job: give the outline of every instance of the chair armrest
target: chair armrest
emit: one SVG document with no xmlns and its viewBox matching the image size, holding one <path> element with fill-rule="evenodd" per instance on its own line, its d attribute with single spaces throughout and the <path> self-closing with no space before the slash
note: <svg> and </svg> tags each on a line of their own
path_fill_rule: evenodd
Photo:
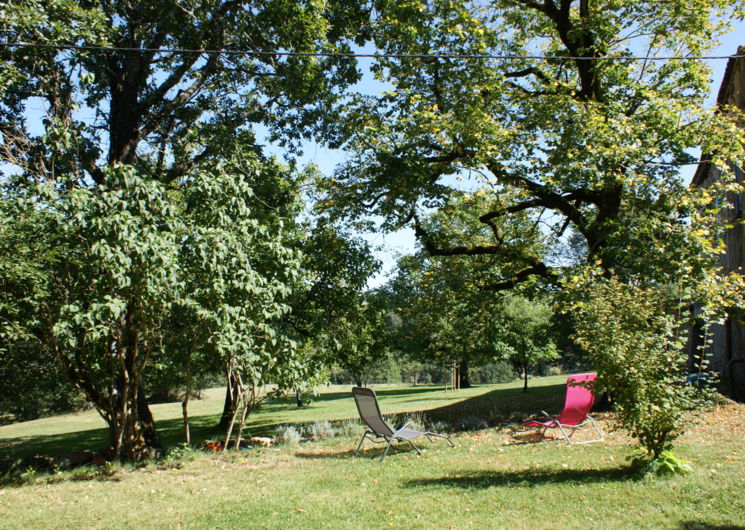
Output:
<svg viewBox="0 0 745 530">
<path fill-rule="evenodd" d="M 394 435 L 398 433 L 407 427 L 411 422 L 412 421 L 409 421 L 404 424 L 404 425 L 399 428 L 393 433 Z"/>
<path fill-rule="evenodd" d="M 405 428 L 409 426 L 409 423 L 411 423 L 411 420 L 409 420 L 396 430 L 396 432 L 400 432 L 404 430 Z"/>
</svg>

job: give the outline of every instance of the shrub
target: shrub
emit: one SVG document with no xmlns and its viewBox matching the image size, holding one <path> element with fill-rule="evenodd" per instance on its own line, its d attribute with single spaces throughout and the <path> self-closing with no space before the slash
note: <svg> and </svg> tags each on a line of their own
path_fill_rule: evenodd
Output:
<svg viewBox="0 0 745 530">
<path fill-rule="evenodd" d="M 338 436 L 347 437 L 357 437 L 361 435 L 365 429 L 363 425 L 357 421 L 351 420 L 349 421 L 342 422 L 336 426 L 336 432 Z"/>
<path fill-rule="evenodd" d="M 444 421 L 437 421 L 431 424 L 431 431 L 438 433 L 446 433 L 452 431 L 452 427 L 448 422 Z"/>
<path fill-rule="evenodd" d="M 399 427 L 399 428 L 408 423 L 407 428 L 423 431 L 427 430 L 425 426 L 426 422 L 424 415 L 421 413 L 404 413 L 396 416 L 395 420 L 387 422 L 394 428 Z"/>
<path fill-rule="evenodd" d="M 684 425 L 687 412 L 697 405 L 704 391 L 686 383 L 686 354 L 681 343 L 675 339 L 682 326 L 670 312 L 665 303 L 665 296 L 658 289 L 623 283 L 616 279 L 591 278 L 583 284 L 584 298 L 573 305 L 575 321 L 575 339 L 597 371 L 596 392 L 608 392 L 615 404 L 619 424 L 640 442 L 649 461 L 671 461 L 669 451 Z M 665 469 L 675 470 L 676 466 L 663 465 Z"/>
<path fill-rule="evenodd" d="M 330 422 L 326 421 L 317 421 L 307 427 L 306 430 L 307 436 L 314 441 L 318 441 L 333 438 L 336 433 Z"/>
<path fill-rule="evenodd" d="M 687 461 L 679 458 L 669 451 L 663 451 L 655 458 L 650 460 L 645 449 L 641 451 L 629 458 L 634 466 L 644 474 L 648 473 L 650 474 L 665 475 L 680 474 L 690 472 L 692 468 Z"/>
<path fill-rule="evenodd" d="M 288 425 L 284 425 L 277 428 L 275 432 L 274 438 L 276 445 L 297 445 L 301 439 L 301 434 L 294 426 Z"/>
<path fill-rule="evenodd" d="M 172 447 L 168 449 L 165 459 L 160 463 L 167 468 L 180 468 L 182 463 L 193 460 L 195 455 L 194 449 L 189 445 L 184 443 Z M 104 462 L 98 465 L 108 465 L 110 462 Z M 95 459 L 93 460 L 94 466 L 99 461 Z"/>
</svg>

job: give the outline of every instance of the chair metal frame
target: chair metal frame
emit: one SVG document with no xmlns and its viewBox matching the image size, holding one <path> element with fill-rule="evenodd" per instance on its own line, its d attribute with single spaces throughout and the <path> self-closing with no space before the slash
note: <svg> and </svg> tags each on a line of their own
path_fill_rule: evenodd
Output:
<svg viewBox="0 0 745 530">
<path fill-rule="evenodd" d="M 422 454 L 419 448 L 413 443 L 413 439 L 424 436 L 431 442 L 434 436 L 447 440 L 451 447 L 455 446 L 451 439 L 446 435 L 427 431 L 420 431 L 407 428 L 411 422 L 409 421 L 397 430 L 392 429 L 388 423 L 383 419 L 374 390 L 364 387 L 354 387 L 352 391 L 360 417 L 368 428 L 360 440 L 354 454 L 358 454 L 365 440 L 368 439 L 374 443 L 387 443 L 386 447 L 381 457 L 380 462 L 384 460 L 394 442 L 408 442 L 414 449 L 418 455 Z M 376 418 L 368 418 L 361 410 L 359 398 L 370 399 L 375 404 Z"/>
<path fill-rule="evenodd" d="M 571 386 L 582 386 L 582 383 L 594 381 L 597 375 L 593 373 L 588 373 L 569 376 L 567 380 L 567 391 L 564 408 L 558 416 L 552 416 L 545 411 L 541 411 L 543 415 L 547 417 L 548 421 L 541 422 L 534 420 L 522 424 L 526 427 L 543 427 L 539 442 L 544 440 L 548 429 L 555 428 L 559 429 L 567 443 L 572 444 L 583 444 L 604 441 L 604 435 L 589 413 L 594 403 L 594 394 L 588 389 L 590 396 L 589 402 L 584 403 L 582 408 L 577 406 L 571 407 L 567 407 L 571 402 Z M 597 438 L 577 442 L 570 439 L 578 429 L 589 423 L 594 429 L 597 435 Z M 567 414 L 576 411 L 584 416 L 581 420 L 575 423 L 561 423 L 561 417 Z M 571 429 L 570 434 L 566 431 Z"/>
<path fill-rule="evenodd" d="M 563 424 L 559 422 L 557 418 L 552 416 L 545 411 L 541 411 L 543 415 L 549 418 L 549 422 L 534 422 L 544 425 L 539 442 L 544 440 L 547 430 L 551 428 L 558 428 L 564 437 L 565 440 L 570 444 L 583 444 L 604 441 L 604 435 L 591 416 L 587 414 L 586 419 L 578 424 Z M 598 436 L 597 438 L 591 440 L 575 441 L 571 439 L 576 430 L 588 424 L 588 422 L 591 424 Z M 571 433 L 567 433 L 566 429 L 571 429 Z"/>
</svg>

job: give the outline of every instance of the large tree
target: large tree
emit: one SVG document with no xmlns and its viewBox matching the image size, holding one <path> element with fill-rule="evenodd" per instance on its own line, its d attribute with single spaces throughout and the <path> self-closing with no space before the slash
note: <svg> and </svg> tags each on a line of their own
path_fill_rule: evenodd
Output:
<svg viewBox="0 0 745 530">
<path fill-rule="evenodd" d="M 489 290 L 501 281 L 505 271 L 514 265 L 504 257 L 486 253 L 476 256 L 454 255 L 445 256 L 433 255 L 425 249 L 399 260 L 397 275 L 388 285 L 394 306 L 398 308 L 401 323 L 396 335 L 402 339 L 401 349 L 421 359 L 436 359 L 441 363 L 458 362 L 460 366 L 461 387 L 469 386 L 469 367 L 497 360 L 498 322 L 505 320 L 501 298 Z M 485 244 L 492 238 L 498 237 L 505 249 L 510 248 L 519 256 L 534 256 L 539 259 L 548 252 L 543 234 L 535 230 L 535 221 L 523 212 L 512 217 L 496 219 L 488 226 L 473 225 L 470 221 L 489 199 L 481 190 L 471 192 L 458 191 L 452 194 L 439 210 L 417 217 L 417 223 L 424 230 L 436 236 L 432 243 L 450 242 L 456 245 Z"/>
<path fill-rule="evenodd" d="M 533 300 L 512 293 L 500 297 L 500 307 L 495 317 L 497 321 L 496 344 L 496 349 L 500 352 L 500 356 L 511 363 L 519 373 L 523 374 L 523 391 L 527 392 L 529 370 L 537 363 L 550 361 L 558 358 L 558 352 L 553 339 L 552 319 L 554 315 L 554 308 L 546 301 L 539 298 Z"/>
<path fill-rule="evenodd" d="M 382 216 L 385 229 L 412 225 L 420 242 L 432 256 L 493 255 L 502 258 L 502 276 L 491 288 L 504 290 L 535 276 L 556 280 L 564 263 L 504 242 L 495 221 L 528 213 L 535 222 L 535 230 L 551 237 L 552 246 L 562 245 L 570 235 L 576 238 L 582 259 L 622 274 L 639 273 L 666 282 L 681 273 L 678 264 L 695 259 L 697 246 L 681 228 L 690 211 L 689 192 L 680 176 L 680 166 L 695 161 L 688 150 L 701 147 L 721 160 L 742 154 L 741 135 L 728 112 L 713 113 L 702 105 L 709 90 L 709 68 L 705 62 L 685 58 L 704 54 L 732 14 L 734 4 L 742 16 L 742 6 L 734 2 L 706 1 L 693 6 L 682 0 L 663 2 L 563 0 L 495 0 L 488 2 L 441 0 L 404 2 L 378 1 L 375 43 L 385 54 L 375 63 L 374 72 L 392 87 L 380 96 L 358 95 L 343 107 L 346 119 L 339 141 L 353 153 L 328 184 L 329 204 L 339 212 L 355 216 L 373 213 Z M 450 196 L 475 187 L 485 196 L 480 208 L 471 212 L 470 224 L 492 233 L 488 241 L 474 227 L 474 239 L 443 237 L 442 231 L 419 220 L 423 212 L 446 209 Z M 674 55 L 681 59 L 654 59 Z"/>
<path fill-rule="evenodd" d="M 305 367 L 311 376 L 323 369 L 338 365 L 354 374 L 359 382 L 362 378 L 361 371 L 375 349 L 371 349 L 373 330 L 382 318 L 378 309 L 369 303 L 370 293 L 366 293 L 368 280 L 380 269 L 380 263 L 373 255 L 368 243 L 340 227 L 328 223 L 326 219 L 320 218 L 308 228 L 307 237 L 302 244 L 304 270 L 307 275 L 305 285 L 299 287 L 292 301 L 292 311 L 287 320 L 291 333 L 304 346 L 306 353 Z"/>
<path fill-rule="evenodd" d="M 206 159 L 219 157 L 222 143 L 210 141 L 215 133 L 239 131 L 251 124 L 262 124 L 287 143 L 311 131 L 319 113 L 327 109 L 341 89 L 359 78 L 353 60 L 304 56 L 276 56 L 272 52 L 347 51 L 349 37 L 355 37 L 363 12 L 354 4 L 272 1 L 261 2 L 215 1 L 192 5 L 168 1 L 141 2 L 109 1 L 96 3 L 53 0 L 44 3 L 28 0 L 5 5 L 0 12 L 0 21 L 4 29 L 1 56 L 6 68 L 0 105 L 3 161 L 13 163 L 35 178 L 52 178 L 56 175 L 75 175 L 81 182 L 102 183 L 104 167 L 119 164 L 131 164 L 150 178 L 167 183 L 184 176 Z"/>
<path fill-rule="evenodd" d="M 321 126 L 317 118 L 331 106 L 341 89 L 359 78 L 353 61 L 337 57 L 287 56 L 270 52 L 345 51 L 358 35 L 359 24 L 366 14 L 354 4 L 282 1 L 247 2 L 217 1 L 202 3 L 109 1 L 96 3 L 55 0 L 41 2 L 27 0 L 0 6 L 2 81 L 0 88 L 0 156 L 4 176 L 17 175 L 3 193 L 31 199 L 12 215 L 43 215 L 42 230 L 49 227 L 48 243 L 59 245 L 60 255 L 39 255 L 53 287 L 46 298 L 34 300 L 47 323 L 35 331 L 64 364 L 74 383 L 85 390 L 110 425 L 112 449 L 119 457 L 138 458 L 158 448 L 157 438 L 142 386 L 144 371 L 153 356 L 162 354 L 163 325 L 176 303 L 189 296 L 201 303 L 197 277 L 178 277 L 188 253 L 182 248 L 199 224 L 208 232 L 211 220 L 181 216 L 188 187 L 195 183 L 206 198 L 203 207 L 232 200 L 231 208 L 243 211 L 236 235 L 271 246 L 284 244 L 278 240 L 270 244 L 272 229 L 259 226 L 264 220 L 248 211 L 245 189 L 233 198 L 218 197 L 203 180 L 215 172 L 261 187 L 247 173 L 219 167 L 223 161 L 237 157 L 263 164 L 253 127 L 261 124 L 267 135 L 294 150 L 301 138 Z M 236 257 L 236 266 L 245 268 L 226 281 L 249 281 L 259 271 L 253 290 L 273 285 L 256 255 L 251 258 Z M 242 361 L 249 359 L 250 337 L 242 337 Z M 280 310 L 273 301 L 264 310 L 268 321 Z M 224 255 L 216 256 L 209 266 L 227 266 Z M 239 326 L 230 332 L 250 333 Z"/>
</svg>

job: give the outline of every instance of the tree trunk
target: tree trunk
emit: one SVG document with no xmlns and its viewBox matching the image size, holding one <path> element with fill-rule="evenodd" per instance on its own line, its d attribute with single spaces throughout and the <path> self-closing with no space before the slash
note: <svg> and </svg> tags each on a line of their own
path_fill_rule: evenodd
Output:
<svg viewBox="0 0 745 530">
<path fill-rule="evenodd" d="M 161 458 L 164 453 L 157 434 L 155 422 L 148 404 L 143 386 L 139 383 L 136 387 L 132 387 L 129 392 L 123 392 L 121 397 L 126 397 L 126 403 L 120 399 L 104 418 L 108 422 L 109 432 L 109 448 L 105 451 L 108 457 L 129 461 L 140 461 L 146 458 Z"/>
<path fill-rule="evenodd" d="M 295 394 L 297 407 L 301 408 L 302 407 L 304 406 L 303 400 L 302 391 L 298 389 L 295 389 Z"/>
<path fill-rule="evenodd" d="M 471 386 L 469 376 L 468 363 L 469 362 L 465 360 L 460 362 L 459 377 L 459 388 L 470 388 Z"/>
<path fill-rule="evenodd" d="M 137 305 L 131 302 L 119 321 L 120 334 L 116 344 L 112 344 L 112 350 L 117 351 L 117 355 L 112 366 L 116 381 L 107 393 L 108 399 L 103 403 L 98 403 L 99 407 L 107 412 L 105 418 L 109 424 L 112 457 L 127 461 L 140 461 L 146 458 L 156 458 L 162 456 L 163 452 L 157 436 L 154 420 L 147 402 L 142 380 L 142 374 L 147 358 L 147 352 L 141 350 Z"/>
<path fill-rule="evenodd" d="M 528 388 L 528 375 L 529 359 L 525 352 L 526 348 L 525 341 L 521 339 L 520 344 L 520 358 L 522 361 L 522 368 L 524 377 L 524 381 L 523 392 L 527 392 Z"/>
<path fill-rule="evenodd" d="M 234 417 L 237 406 L 238 396 L 237 382 L 234 380 L 229 380 L 227 385 L 225 401 L 222 415 L 218 424 L 218 428 L 222 430 L 227 429 L 230 424 L 233 417 Z M 228 378 L 235 378 L 232 371 L 228 373 Z"/>
<path fill-rule="evenodd" d="M 191 365 L 191 358 L 192 354 L 191 349 L 187 352 L 187 356 L 185 366 L 185 375 L 186 383 L 185 394 L 182 403 L 182 409 L 185 443 L 189 446 L 191 445 L 190 436 L 190 429 L 188 411 L 188 405 L 192 388 Z"/>
<path fill-rule="evenodd" d="M 140 384 L 137 394 L 137 402 L 139 426 L 138 429 L 145 443 L 146 449 L 150 457 L 159 457 L 163 455 L 163 449 L 158 437 L 155 422 L 147 401 L 144 389 Z"/>
</svg>

